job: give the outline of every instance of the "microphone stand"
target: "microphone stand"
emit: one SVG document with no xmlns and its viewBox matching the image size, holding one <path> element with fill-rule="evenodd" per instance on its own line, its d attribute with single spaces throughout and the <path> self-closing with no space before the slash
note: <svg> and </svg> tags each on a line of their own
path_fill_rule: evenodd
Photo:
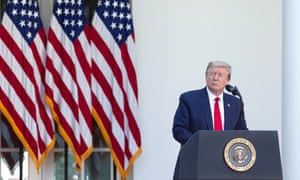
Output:
<svg viewBox="0 0 300 180">
<path fill-rule="evenodd" d="M 230 85 L 227 85 L 226 87 L 226 91 L 227 90 L 232 93 L 233 96 L 238 96 L 240 100 L 241 108 L 239 118 L 239 120 L 244 117 L 244 106 L 243 99 L 237 87 L 236 86 L 234 87 Z"/>
<path fill-rule="evenodd" d="M 240 113 L 239 120 L 244 117 L 244 103 L 242 97 L 240 93 L 238 93 L 238 95 L 240 98 L 241 104 L 241 108 Z"/>
</svg>

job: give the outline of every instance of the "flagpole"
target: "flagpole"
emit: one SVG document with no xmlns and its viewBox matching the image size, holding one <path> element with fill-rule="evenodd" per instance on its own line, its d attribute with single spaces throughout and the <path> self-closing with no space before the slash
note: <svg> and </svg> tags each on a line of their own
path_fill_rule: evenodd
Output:
<svg viewBox="0 0 300 180">
<path fill-rule="evenodd" d="M 20 166 L 19 168 L 20 172 L 19 170 L 20 176 L 19 175 L 20 179 L 21 180 L 23 179 L 23 157 L 24 149 L 23 144 L 19 141 L 20 142 L 19 153 L 19 162 L 20 160 L 19 165 Z"/>
<path fill-rule="evenodd" d="M 65 141 L 64 146 L 64 162 L 65 160 L 64 165 L 64 179 L 67 180 L 68 180 L 68 145 Z"/>
</svg>

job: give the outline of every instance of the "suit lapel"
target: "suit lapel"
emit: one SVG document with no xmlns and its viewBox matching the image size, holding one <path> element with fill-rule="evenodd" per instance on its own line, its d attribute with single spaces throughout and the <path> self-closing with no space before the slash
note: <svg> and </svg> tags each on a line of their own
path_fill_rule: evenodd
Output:
<svg viewBox="0 0 300 180">
<path fill-rule="evenodd" d="M 204 90 L 203 88 L 200 94 L 200 99 L 201 105 L 204 110 L 204 115 L 207 125 L 208 130 L 213 130 L 212 117 L 211 115 L 210 104 L 208 96 L 206 89 L 205 87 Z"/>
</svg>

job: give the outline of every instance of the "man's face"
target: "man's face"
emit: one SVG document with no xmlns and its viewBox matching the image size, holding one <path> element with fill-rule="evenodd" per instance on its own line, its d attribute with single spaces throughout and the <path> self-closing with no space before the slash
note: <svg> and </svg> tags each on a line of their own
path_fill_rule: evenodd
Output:
<svg viewBox="0 0 300 180">
<path fill-rule="evenodd" d="M 229 73 L 226 68 L 222 67 L 211 67 L 207 70 L 206 75 L 206 82 L 207 86 L 216 96 L 220 95 L 223 91 L 227 83 L 228 85 L 229 81 L 228 76 Z"/>
</svg>

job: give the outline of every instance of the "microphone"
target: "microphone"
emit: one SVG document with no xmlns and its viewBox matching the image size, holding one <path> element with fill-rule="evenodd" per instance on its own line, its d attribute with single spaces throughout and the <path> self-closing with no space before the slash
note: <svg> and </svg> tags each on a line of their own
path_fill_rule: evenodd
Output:
<svg viewBox="0 0 300 180">
<path fill-rule="evenodd" d="M 240 97 L 241 97 L 240 93 L 237 87 L 235 86 L 233 86 L 229 84 L 228 83 L 225 87 L 227 91 L 231 92 L 234 96 L 236 95 Z"/>
</svg>

